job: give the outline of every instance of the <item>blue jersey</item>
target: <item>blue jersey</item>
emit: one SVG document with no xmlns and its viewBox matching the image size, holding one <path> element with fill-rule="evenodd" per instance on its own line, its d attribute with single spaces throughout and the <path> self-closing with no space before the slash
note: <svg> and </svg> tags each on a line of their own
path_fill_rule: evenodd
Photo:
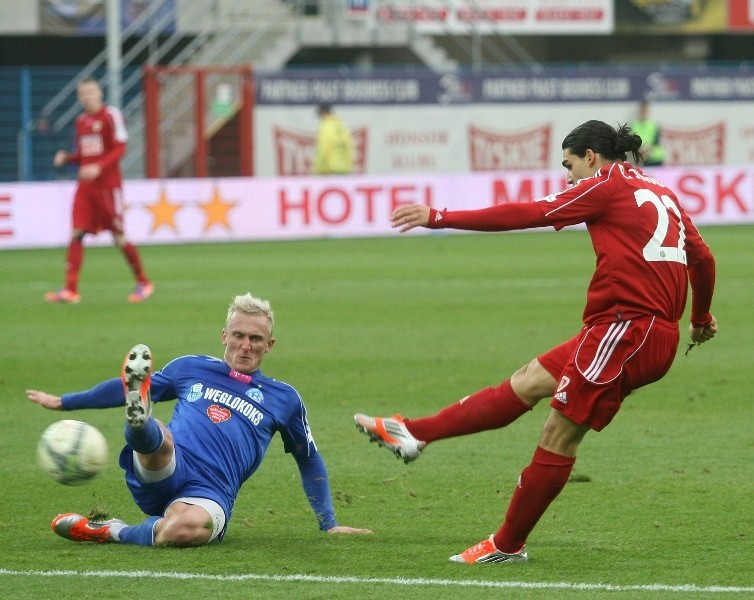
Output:
<svg viewBox="0 0 754 600">
<path fill-rule="evenodd" d="M 233 371 L 224 361 L 208 356 L 185 356 L 172 361 L 160 371 L 153 374 L 151 383 L 152 401 L 157 402 L 178 399 L 172 419 L 168 425 L 174 437 L 174 443 L 186 454 L 190 455 L 194 464 L 201 465 L 207 477 L 223 489 L 230 497 L 235 498 L 243 482 L 257 470 L 274 434 L 280 431 L 286 451 L 308 456 L 317 451 L 307 420 L 305 406 L 300 396 L 292 386 L 265 376 L 258 370 L 249 375 Z"/>
<path fill-rule="evenodd" d="M 173 416 L 167 427 L 172 432 L 177 453 L 185 457 L 190 464 L 197 484 L 217 491 L 212 496 L 225 508 L 228 518 L 242 484 L 258 469 L 274 434 L 280 432 L 286 451 L 292 453 L 298 465 L 305 493 L 323 531 L 336 525 L 326 469 L 312 437 L 303 400 L 292 386 L 263 375 L 259 370 L 246 374 L 232 370 L 227 363 L 215 357 L 190 355 L 173 360 L 151 377 L 151 398 L 155 403 L 178 399 Z M 123 407 L 124 403 L 121 379 L 111 379 L 87 391 L 63 395 L 62 409 Z M 127 457 L 125 469 L 132 451 L 127 447 L 121 458 Z"/>
</svg>

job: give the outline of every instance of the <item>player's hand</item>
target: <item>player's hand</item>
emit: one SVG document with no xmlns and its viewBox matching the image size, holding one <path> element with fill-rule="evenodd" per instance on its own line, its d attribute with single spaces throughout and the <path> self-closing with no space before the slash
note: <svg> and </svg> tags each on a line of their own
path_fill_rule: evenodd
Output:
<svg viewBox="0 0 754 600">
<path fill-rule="evenodd" d="M 46 393 L 41 391 L 30 389 L 26 391 L 27 398 L 33 402 L 38 404 L 46 408 L 54 410 L 62 410 L 62 404 L 61 397 Z"/>
<path fill-rule="evenodd" d="M 703 327 L 695 327 L 692 323 L 689 327 L 690 340 L 695 344 L 701 344 L 713 338 L 717 332 L 718 328 L 716 318 L 712 316 L 711 322 Z"/>
<path fill-rule="evenodd" d="M 85 165 L 81 166 L 79 170 L 79 179 L 85 181 L 91 181 L 97 178 L 101 173 L 101 166 L 95 163 Z"/>
<path fill-rule="evenodd" d="M 427 205 L 414 204 L 401 207 L 395 210 L 391 216 L 391 227 L 396 228 L 402 233 L 419 226 L 426 228 L 429 224 L 430 209 Z"/>
<path fill-rule="evenodd" d="M 69 153 L 63 150 L 56 151 L 54 158 L 53 163 L 55 167 L 60 167 L 64 165 L 68 162 Z"/>
<path fill-rule="evenodd" d="M 371 530 L 359 528 L 355 528 L 347 526 L 336 526 L 327 530 L 327 534 L 339 534 L 337 533 L 346 534 L 370 534 L 374 533 Z"/>
</svg>

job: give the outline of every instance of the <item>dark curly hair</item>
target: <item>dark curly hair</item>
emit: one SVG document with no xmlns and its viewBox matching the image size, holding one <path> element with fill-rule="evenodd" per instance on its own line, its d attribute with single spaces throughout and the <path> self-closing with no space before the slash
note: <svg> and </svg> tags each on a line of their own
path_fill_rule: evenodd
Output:
<svg viewBox="0 0 754 600">
<path fill-rule="evenodd" d="M 635 163 L 639 164 L 643 161 L 639 149 L 642 144 L 641 137 L 633 132 L 627 124 L 618 124 L 617 130 L 607 123 L 597 120 L 590 120 L 573 129 L 564 139 L 562 143 L 562 150 L 568 149 L 572 153 L 580 157 L 584 157 L 588 148 L 610 160 L 627 160 L 627 153 L 630 152 Z"/>
</svg>

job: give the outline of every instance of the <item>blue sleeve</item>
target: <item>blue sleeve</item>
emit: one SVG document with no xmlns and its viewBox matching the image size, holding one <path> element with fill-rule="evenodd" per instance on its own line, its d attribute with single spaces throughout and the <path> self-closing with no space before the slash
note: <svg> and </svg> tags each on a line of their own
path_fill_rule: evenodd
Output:
<svg viewBox="0 0 754 600">
<path fill-rule="evenodd" d="M 91 408 L 111 408 L 125 405 L 125 399 L 122 384 L 120 378 L 116 378 L 101 383 L 89 390 L 75 393 L 65 394 L 61 397 L 62 407 L 63 410 L 73 410 Z"/>
<path fill-rule="evenodd" d="M 92 408 L 109 408 L 125 406 L 125 398 L 121 378 L 115 378 L 101 383 L 87 391 L 64 394 L 61 398 L 62 410 L 72 410 Z M 173 371 L 167 368 L 162 371 L 155 373 L 152 377 L 151 384 L 152 400 L 156 402 L 175 399 L 176 395 L 173 384 Z"/>
<path fill-rule="evenodd" d="M 299 454 L 293 454 L 299 469 L 305 493 L 318 521 L 320 530 L 325 531 L 338 525 L 334 513 L 327 472 L 324 461 L 319 453 L 315 452 L 310 456 Z"/>
</svg>

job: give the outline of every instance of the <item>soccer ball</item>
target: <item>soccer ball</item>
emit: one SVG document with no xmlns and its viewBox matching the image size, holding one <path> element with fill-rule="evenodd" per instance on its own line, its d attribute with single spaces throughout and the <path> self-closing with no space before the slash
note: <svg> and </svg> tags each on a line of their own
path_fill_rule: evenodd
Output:
<svg viewBox="0 0 754 600">
<path fill-rule="evenodd" d="M 98 429 L 87 423 L 75 420 L 62 420 L 52 424 L 44 431 L 37 445 L 37 453 L 39 464 L 54 480 L 62 484 L 71 486 L 84 484 L 99 474 L 105 467 L 108 460 L 108 449 L 106 440 Z"/>
</svg>

